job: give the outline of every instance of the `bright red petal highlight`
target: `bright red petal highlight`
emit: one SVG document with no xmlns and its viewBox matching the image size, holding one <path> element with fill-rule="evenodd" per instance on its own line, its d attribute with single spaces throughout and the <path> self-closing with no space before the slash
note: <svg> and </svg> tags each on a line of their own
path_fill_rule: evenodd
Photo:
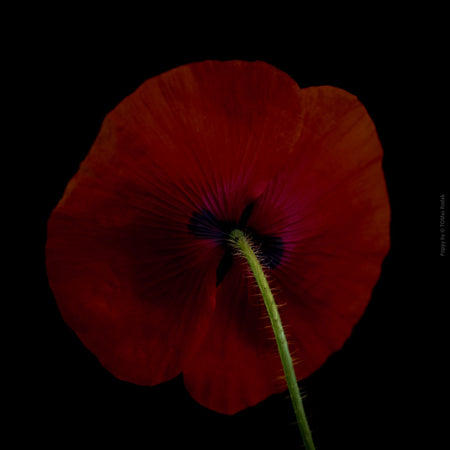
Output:
<svg viewBox="0 0 450 450">
<path fill-rule="evenodd" d="M 85 217 L 74 216 L 74 203 L 86 199 L 79 188 L 64 205 L 54 212 L 49 223 L 49 240 L 47 248 L 48 271 L 51 286 L 64 319 L 86 345 L 98 358 L 104 367 L 119 378 L 139 384 L 152 385 L 172 378 L 181 372 L 184 363 L 202 340 L 214 312 L 216 268 L 204 264 L 203 259 L 218 262 L 218 258 L 199 249 L 182 239 L 171 239 L 170 233 L 157 228 L 157 219 L 149 212 L 145 220 L 153 219 L 150 226 L 138 221 L 132 224 L 114 225 L 114 217 L 121 221 L 120 214 L 131 214 L 132 207 L 127 207 L 125 202 L 117 202 L 117 209 L 110 208 L 108 222 Z"/>
</svg>

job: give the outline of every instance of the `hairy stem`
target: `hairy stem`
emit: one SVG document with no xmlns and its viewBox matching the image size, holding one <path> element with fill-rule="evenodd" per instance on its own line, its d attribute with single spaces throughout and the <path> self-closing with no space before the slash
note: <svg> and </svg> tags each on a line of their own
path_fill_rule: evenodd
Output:
<svg viewBox="0 0 450 450">
<path fill-rule="evenodd" d="M 249 241 L 241 230 L 237 229 L 230 232 L 230 237 L 233 243 L 241 255 L 245 257 L 254 276 L 262 295 L 270 320 L 277 344 L 286 380 L 293 406 L 304 445 L 307 450 L 314 450 L 315 448 L 310 430 L 305 413 L 292 361 L 283 327 L 276 303 L 265 275 L 262 267 Z"/>
</svg>

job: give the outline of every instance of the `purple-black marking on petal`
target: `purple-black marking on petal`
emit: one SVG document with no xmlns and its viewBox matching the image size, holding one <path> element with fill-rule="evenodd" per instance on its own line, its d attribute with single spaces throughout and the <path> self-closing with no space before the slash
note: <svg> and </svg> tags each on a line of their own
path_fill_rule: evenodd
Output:
<svg viewBox="0 0 450 450">
<path fill-rule="evenodd" d="M 245 208 L 238 222 L 232 221 L 218 221 L 211 212 L 205 209 L 193 213 L 189 221 L 188 230 L 198 238 L 211 240 L 224 247 L 225 251 L 217 269 L 216 286 L 219 285 L 232 266 L 233 258 L 233 250 L 229 243 L 229 234 L 235 229 L 239 229 L 249 236 L 259 250 L 261 262 L 267 268 L 272 269 L 278 266 L 282 260 L 283 252 L 283 241 L 279 236 L 265 235 L 261 235 L 255 230 L 246 225 L 251 215 L 253 207 L 253 203 L 249 203 Z"/>
<path fill-rule="evenodd" d="M 238 222 L 238 227 L 241 229 L 246 226 L 247 223 L 251 215 L 254 205 L 254 203 L 252 202 L 245 207 Z"/>
</svg>

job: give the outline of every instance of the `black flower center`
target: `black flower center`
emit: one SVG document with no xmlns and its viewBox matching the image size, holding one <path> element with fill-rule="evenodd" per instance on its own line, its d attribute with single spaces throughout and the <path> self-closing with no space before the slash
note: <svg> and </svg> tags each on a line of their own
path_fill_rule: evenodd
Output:
<svg viewBox="0 0 450 450">
<path fill-rule="evenodd" d="M 283 242 L 281 238 L 277 236 L 260 234 L 252 228 L 247 226 L 253 207 L 253 203 L 249 203 L 242 213 L 238 222 L 232 221 L 220 221 L 209 211 L 205 209 L 193 213 L 190 219 L 188 226 L 189 231 L 194 234 L 197 238 L 212 240 L 225 249 L 225 253 L 221 260 L 217 269 L 217 276 L 216 287 L 220 284 L 231 267 L 233 260 L 233 250 L 229 242 L 230 233 L 235 229 L 239 229 L 245 233 L 256 245 L 259 251 L 261 263 L 266 267 L 272 269 L 280 264 L 283 254 Z"/>
</svg>

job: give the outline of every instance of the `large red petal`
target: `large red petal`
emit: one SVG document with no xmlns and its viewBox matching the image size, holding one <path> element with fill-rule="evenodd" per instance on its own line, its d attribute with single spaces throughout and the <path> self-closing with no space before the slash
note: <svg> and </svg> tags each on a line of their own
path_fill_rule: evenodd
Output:
<svg viewBox="0 0 450 450">
<path fill-rule="evenodd" d="M 64 319 L 107 369 L 122 379 L 144 384 L 154 384 L 175 376 L 202 340 L 214 310 L 215 272 L 223 250 L 204 240 L 197 239 L 187 230 L 191 212 L 205 207 L 220 220 L 237 220 L 245 206 L 262 192 L 289 155 L 301 129 L 301 120 L 298 101 L 300 89 L 287 75 L 266 64 L 234 61 L 198 63 L 180 67 L 147 81 L 108 115 L 90 152 L 65 192 L 48 223 L 47 262 L 49 281 Z"/>
<path fill-rule="evenodd" d="M 117 138 L 127 143 L 126 151 L 107 157 L 117 159 L 113 165 L 121 164 L 123 170 L 130 170 L 130 175 L 137 175 L 148 180 L 150 174 L 158 179 L 164 177 L 174 183 L 184 197 L 184 201 L 207 209 L 219 220 L 237 220 L 245 207 L 262 193 L 269 182 L 291 154 L 302 127 L 302 115 L 299 102 L 300 90 L 297 84 L 286 74 L 263 62 L 227 61 L 208 61 L 179 67 L 147 81 L 121 103 L 108 117 L 119 134 Z M 99 168 L 100 174 L 104 169 L 103 163 Z"/>
<path fill-rule="evenodd" d="M 304 118 L 302 133 L 289 163 L 270 183 L 255 203 L 248 225 L 262 235 L 279 236 L 283 239 L 284 251 L 281 264 L 270 272 L 271 283 L 275 288 L 291 351 L 301 362 L 295 367 L 298 378 L 307 376 L 319 367 L 330 354 L 341 347 L 365 309 L 380 273 L 381 264 L 389 246 L 389 206 L 381 163 L 382 151 L 373 123 L 361 103 L 353 96 L 336 88 L 322 87 L 302 90 L 301 104 Z M 268 325 L 263 307 L 255 301 L 242 267 L 235 264 L 218 291 L 217 306 L 210 331 L 198 352 L 184 371 L 186 386 L 196 400 L 209 408 L 225 413 L 233 413 L 262 400 L 271 394 L 287 388 L 276 379 L 282 372 Z"/>
<path fill-rule="evenodd" d="M 119 378 L 139 384 L 156 384 L 180 374 L 184 362 L 201 341 L 214 309 L 216 276 L 214 264 L 218 264 L 220 253 L 206 246 L 200 247 L 189 241 L 177 227 L 164 221 L 150 210 L 140 214 L 124 198 L 116 197 L 113 205 L 98 192 L 87 201 L 87 196 L 96 192 L 80 184 L 67 200 L 52 214 L 48 227 L 47 264 L 50 284 L 64 319 L 106 368 Z M 85 202 L 94 205 L 95 201 L 102 212 L 88 218 L 77 210 Z M 133 216 L 133 222 L 125 223 L 127 217 Z M 205 265 L 204 260 L 209 261 L 212 266 Z"/>
<path fill-rule="evenodd" d="M 271 272 L 281 289 L 279 296 L 286 305 L 281 312 L 284 322 L 289 326 L 291 347 L 296 348 L 301 360 L 298 371 L 301 376 L 306 376 L 318 368 L 330 354 L 340 348 L 363 313 L 370 299 L 372 290 L 380 274 L 382 262 L 389 248 L 389 232 L 390 210 L 382 167 L 382 149 L 374 126 L 367 112 L 357 98 L 342 90 L 328 86 L 303 89 L 302 94 L 304 117 L 302 134 L 295 148 L 295 155 L 291 163 L 275 177 L 255 204 L 249 224 L 262 233 L 281 236 L 284 244 L 283 262 Z"/>
</svg>

